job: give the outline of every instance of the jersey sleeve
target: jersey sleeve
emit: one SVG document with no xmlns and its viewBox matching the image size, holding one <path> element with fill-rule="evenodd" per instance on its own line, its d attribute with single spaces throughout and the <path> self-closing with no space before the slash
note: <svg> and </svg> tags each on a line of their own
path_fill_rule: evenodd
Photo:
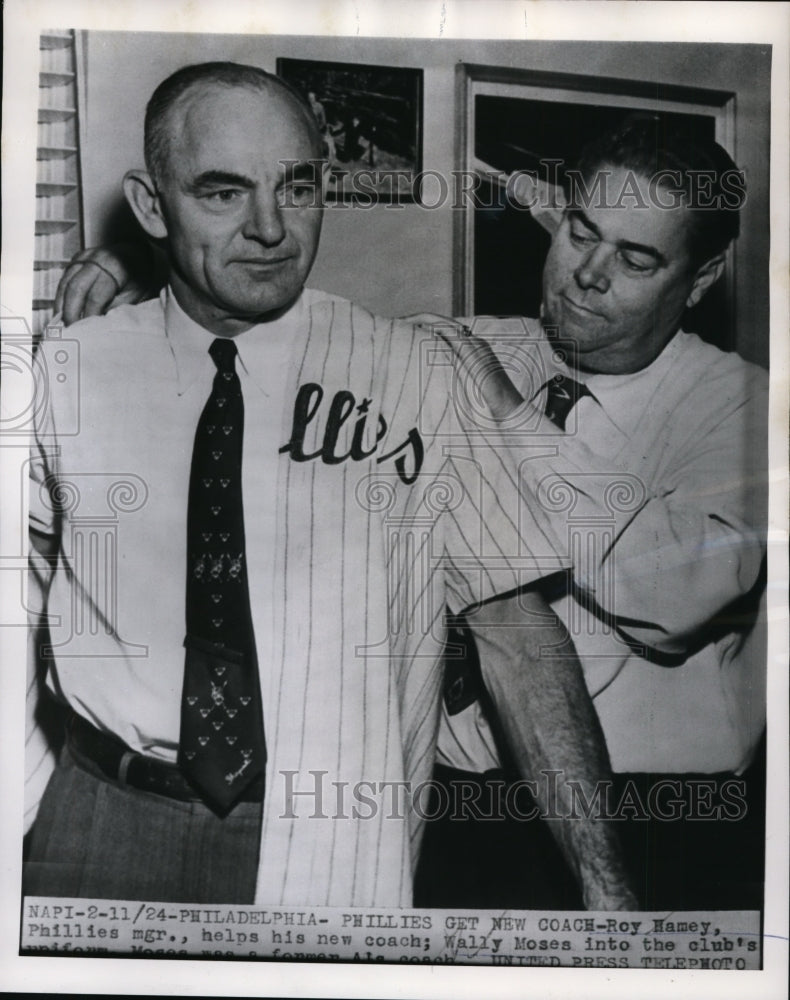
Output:
<svg viewBox="0 0 790 1000">
<path fill-rule="evenodd" d="M 523 499 L 517 457 L 511 448 L 508 439 L 465 374 L 454 367 L 452 349 L 437 336 L 432 373 L 432 402 L 441 408 L 431 445 L 440 458 L 440 472 L 435 485 L 438 499 L 443 505 L 443 555 L 451 610 L 458 611 L 500 595 L 504 595 L 566 568 L 569 564 L 545 511 L 536 503 Z"/>
</svg>

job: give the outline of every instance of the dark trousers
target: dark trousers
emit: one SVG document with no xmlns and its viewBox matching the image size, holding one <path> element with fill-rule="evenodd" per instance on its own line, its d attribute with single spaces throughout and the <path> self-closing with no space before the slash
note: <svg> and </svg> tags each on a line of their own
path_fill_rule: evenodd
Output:
<svg viewBox="0 0 790 1000">
<path fill-rule="evenodd" d="M 602 821 L 615 824 L 635 890 L 644 910 L 761 909 L 764 889 L 765 761 L 763 746 L 752 767 L 739 780 L 730 775 L 616 774 L 610 800 L 621 818 Z M 508 778 L 501 772 L 477 775 L 438 766 L 434 775 L 436 789 L 426 814 L 437 817 L 427 821 L 415 886 L 415 905 L 427 907 L 509 909 L 583 909 L 580 893 L 545 820 L 518 818 L 530 814 L 534 801 L 524 787 L 516 798 L 508 800 Z M 657 797 L 649 795 L 659 782 L 667 782 Z M 733 779 L 744 785 L 732 786 Z"/>
<path fill-rule="evenodd" d="M 241 802 L 222 820 L 200 802 L 184 802 L 141 791 L 104 777 L 95 766 L 67 746 L 44 794 L 24 865 L 23 888 L 24 895 L 203 903 L 252 903 L 254 899 L 261 829 L 261 802 Z"/>
</svg>

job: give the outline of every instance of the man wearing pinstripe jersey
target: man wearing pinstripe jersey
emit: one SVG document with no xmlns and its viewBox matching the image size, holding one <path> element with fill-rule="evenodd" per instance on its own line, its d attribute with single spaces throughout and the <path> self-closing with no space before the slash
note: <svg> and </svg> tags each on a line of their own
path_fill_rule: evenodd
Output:
<svg viewBox="0 0 790 1000">
<path fill-rule="evenodd" d="M 306 105 L 280 80 L 252 67 L 209 63 L 179 71 L 157 88 L 146 115 L 146 169 L 127 173 L 124 192 L 145 232 L 168 246 L 169 285 L 159 298 L 75 327 L 84 352 L 79 397 L 57 390 L 38 424 L 30 511 L 39 609 L 50 628 L 42 651 L 48 689 L 68 711 L 68 739 L 40 804 L 25 872 L 25 894 L 161 900 L 364 906 L 408 906 L 422 830 L 419 790 L 431 776 L 438 723 L 445 607 L 456 612 L 483 605 L 469 620 L 479 637 L 498 642 L 527 686 L 538 649 L 553 645 L 558 667 L 531 690 L 537 716 L 544 704 L 556 723 L 549 732 L 527 732 L 536 766 L 564 768 L 584 782 L 606 774 L 606 756 L 571 643 L 531 583 L 564 568 L 562 551 L 540 507 L 522 506 L 505 439 L 454 406 L 452 357 L 440 340 L 405 323 L 381 319 L 338 297 L 304 290 L 321 229 L 319 133 Z M 177 766 L 182 677 L 184 529 L 192 437 L 214 373 L 206 351 L 214 338 L 234 338 L 245 410 L 243 485 L 248 570 L 267 754 L 263 791 L 217 816 Z M 592 906 L 603 909 L 634 905 L 607 832 L 578 825 L 560 836 Z M 106 500 L 118 524 L 108 565 L 79 557 Z M 46 774 L 44 747 L 30 758 L 34 789 Z M 43 342 L 45 361 L 56 346 Z"/>
</svg>

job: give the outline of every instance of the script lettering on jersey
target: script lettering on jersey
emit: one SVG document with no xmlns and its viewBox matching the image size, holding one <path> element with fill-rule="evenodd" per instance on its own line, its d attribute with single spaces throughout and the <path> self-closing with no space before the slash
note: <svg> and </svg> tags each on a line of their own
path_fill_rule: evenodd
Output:
<svg viewBox="0 0 790 1000">
<path fill-rule="evenodd" d="M 317 383 L 305 383 L 298 391 L 294 405 L 292 429 L 289 441 L 279 449 L 279 453 L 288 453 L 293 461 L 304 462 L 320 459 L 326 465 L 338 465 L 348 460 L 363 461 L 375 455 L 378 464 L 393 458 L 399 478 L 408 486 L 416 480 L 423 463 L 424 449 L 421 437 L 416 427 L 411 429 L 403 442 L 384 454 L 377 454 L 380 444 L 387 434 L 388 424 L 383 415 L 379 414 L 372 447 L 365 447 L 367 423 L 370 412 L 371 399 L 357 400 L 354 394 L 347 390 L 337 391 L 328 406 L 322 406 L 325 394 L 322 386 Z M 323 418 L 324 424 L 321 448 L 311 452 L 305 452 L 305 437 L 310 424 L 318 426 Z M 339 450 L 340 430 L 356 415 L 350 446 L 346 452 Z"/>
</svg>

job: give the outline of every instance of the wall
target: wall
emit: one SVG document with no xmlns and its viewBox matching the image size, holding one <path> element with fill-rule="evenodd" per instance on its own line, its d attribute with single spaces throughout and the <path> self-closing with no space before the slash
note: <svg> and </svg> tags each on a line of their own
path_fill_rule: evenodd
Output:
<svg viewBox="0 0 790 1000">
<path fill-rule="evenodd" d="M 449 172 L 455 165 L 455 66 L 462 62 L 602 76 L 727 90 L 736 93 L 736 161 L 746 171 L 749 194 L 742 235 L 736 247 L 736 308 L 738 348 L 746 357 L 768 364 L 768 192 L 770 49 L 758 46 L 686 44 L 527 42 L 208 35 L 90 33 L 86 41 L 86 105 L 83 168 L 87 243 L 115 239 L 126 223 L 120 205 L 120 179 L 127 168 L 142 165 L 142 121 L 144 106 L 155 85 L 179 66 L 208 59 L 229 59 L 252 63 L 274 72 L 277 56 L 424 68 L 423 168 Z M 327 209 L 322 244 L 310 284 L 350 297 L 383 314 L 394 315 L 426 310 L 448 313 L 452 310 L 453 212 L 450 206 L 428 212 L 416 205 L 380 206 L 364 209 L 337 206 Z"/>
</svg>

